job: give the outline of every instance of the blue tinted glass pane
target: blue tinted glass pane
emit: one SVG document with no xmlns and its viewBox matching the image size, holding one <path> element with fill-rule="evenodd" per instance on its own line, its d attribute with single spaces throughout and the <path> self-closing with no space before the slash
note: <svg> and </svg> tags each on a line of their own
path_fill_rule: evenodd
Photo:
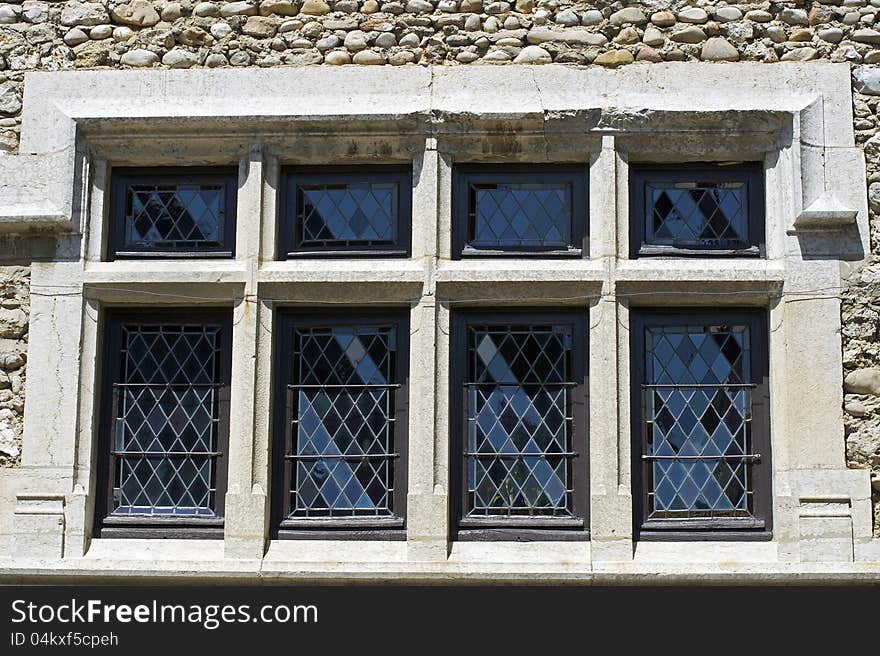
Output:
<svg viewBox="0 0 880 656">
<path fill-rule="evenodd" d="M 294 386 L 296 412 L 294 426 L 296 463 L 291 498 L 292 515 L 297 516 L 329 516 L 388 515 L 392 513 L 393 463 L 391 452 L 393 442 L 394 390 L 391 384 L 397 331 L 391 326 L 364 327 L 336 326 L 296 329 L 295 334 L 295 364 L 300 382 Z"/>
<path fill-rule="evenodd" d="M 395 240 L 398 206 L 396 183 L 384 182 L 353 182 L 351 183 L 302 185 L 298 186 L 298 229 L 301 245 L 315 247 L 392 244 Z"/>
<path fill-rule="evenodd" d="M 181 249 L 214 248 L 222 245 L 225 210 L 225 187 L 221 184 L 132 184 L 127 187 L 127 206 L 124 229 L 124 245 L 131 247 L 149 247 L 168 250 Z"/>
<path fill-rule="evenodd" d="M 704 325 L 649 326 L 646 330 L 647 384 L 645 404 L 648 433 L 646 455 L 652 457 L 650 510 L 656 516 L 738 515 L 748 512 L 749 477 L 747 461 L 741 458 L 749 453 L 749 423 L 751 419 L 750 356 L 749 330 L 747 325 L 708 326 Z"/>
<path fill-rule="evenodd" d="M 743 182 L 653 182 L 646 183 L 646 240 L 648 244 L 696 248 L 740 248 L 749 246 L 747 211 L 747 185 Z"/>
<path fill-rule="evenodd" d="M 498 183 L 498 184 L 472 184 L 472 199 L 473 205 L 470 209 L 473 225 L 473 232 L 469 241 L 470 246 L 483 249 L 500 248 L 567 248 L 571 240 L 571 230 L 572 214 L 570 185 L 566 183 Z"/>
<path fill-rule="evenodd" d="M 220 329 L 212 326 L 148 325 L 129 324 L 123 326 L 122 378 L 117 389 L 117 408 L 115 441 L 116 461 L 113 514 L 211 515 L 214 501 L 214 453 L 217 448 L 219 414 L 217 368 Z"/>
<path fill-rule="evenodd" d="M 468 485 L 471 515 L 524 514 L 570 514 L 570 471 L 571 429 L 569 418 L 569 361 L 571 346 L 571 326 L 533 325 L 471 325 L 469 330 L 468 434 L 467 441 Z"/>
</svg>

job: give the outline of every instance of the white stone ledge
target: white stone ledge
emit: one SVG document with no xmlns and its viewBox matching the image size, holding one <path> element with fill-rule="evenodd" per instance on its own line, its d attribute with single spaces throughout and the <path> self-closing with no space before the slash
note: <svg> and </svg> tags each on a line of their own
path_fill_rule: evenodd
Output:
<svg viewBox="0 0 880 656">
<path fill-rule="evenodd" d="M 248 269 L 245 263 L 232 260 L 201 260 L 197 259 L 185 260 L 148 260 L 119 260 L 111 262 L 91 262 L 86 265 L 83 272 L 83 282 L 87 285 L 104 285 L 132 283 L 244 283 L 247 279 Z"/>
<path fill-rule="evenodd" d="M 468 282 L 516 282 L 527 281 L 535 283 L 544 282 L 600 282 L 606 278 L 606 267 L 603 261 L 578 259 L 504 258 L 494 259 L 478 258 L 455 261 L 443 260 L 438 262 L 436 277 L 437 283 Z"/>
<path fill-rule="evenodd" d="M 376 258 L 352 259 L 348 258 L 332 259 L 310 258 L 308 259 L 265 262 L 261 264 L 258 273 L 258 282 L 262 284 L 296 282 L 330 283 L 365 282 L 389 282 L 420 283 L 428 277 L 428 265 L 426 259 L 382 259 Z"/>
</svg>

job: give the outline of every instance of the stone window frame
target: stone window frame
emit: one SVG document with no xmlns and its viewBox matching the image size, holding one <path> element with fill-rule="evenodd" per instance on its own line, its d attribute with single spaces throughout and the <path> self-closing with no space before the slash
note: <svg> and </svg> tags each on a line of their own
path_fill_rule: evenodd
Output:
<svg viewBox="0 0 880 656">
<path fill-rule="evenodd" d="M 227 486 L 227 459 L 228 455 L 232 344 L 232 316 L 228 310 L 211 308 L 155 307 L 109 307 L 105 308 L 102 334 L 101 383 L 96 404 L 99 415 L 96 440 L 97 450 L 96 503 L 94 515 L 93 535 L 100 538 L 128 538 L 133 537 L 198 539 L 215 538 L 222 535 L 224 523 L 225 497 Z M 112 453 L 116 422 L 116 395 L 112 388 L 117 379 L 121 341 L 120 329 L 125 322 L 161 324 L 200 323 L 219 326 L 220 360 L 216 365 L 220 381 L 218 389 L 218 416 L 214 492 L 214 517 L 134 515 L 114 517 L 109 511 L 112 505 L 116 460 Z"/>
<path fill-rule="evenodd" d="M 343 310 L 301 307 L 278 307 L 275 311 L 273 378 L 274 382 L 273 435 L 270 455 L 272 491 L 270 535 L 277 539 L 405 540 L 406 522 L 409 398 L 409 314 L 406 308 L 397 307 L 379 308 L 366 308 L 346 305 Z M 393 449 L 399 455 L 394 459 L 393 492 L 393 515 L 386 517 L 334 517 L 294 518 L 289 516 L 290 482 L 292 466 L 284 457 L 293 438 L 287 428 L 289 405 L 282 382 L 288 380 L 281 372 L 287 371 L 284 362 L 292 357 L 293 345 L 289 338 L 292 330 L 299 326 L 329 325 L 349 326 L 392 325 L 396 328 L 398 347 L 395 356 L 395 369 L 398 388 L 394 391 L 395 407 L 393 430 Z"/>
<path fill-rule="evenodd" d="M 338 165 L 329 162 L 324 165 L 284 167 L 281 174 L 281 188 L 279 193 L 278 240 L 279 244 L 277 256 L 279 260 L 308 257 L 316 258 L 339 257 L 409 257 L 411 253 L 412 229 L 412 165 L 369 164 L 360 166 Z M 395 220 L 395 242 L 387 245 L 365 245 L 330 247 L 303 246 L 297 237 L 298 227 L 298 200 L 297 185 L 301 180 L 324 183 L 341 182 L 357 179 L 367 181 L 381 180 L 395 182 L 398 188 L 397 198 L 398 204 Z"/>
<path fill-rule="evenodd" d="M 118 259 L 157 258 L 233 258 L 235 254 L 237 189 L 235 169 L 227 167 L 183 166 L 148 167 L 119 167 L 111 170 L 111 182 L 109 186 L 107 239 L 106 258 L 108 262 Z M 128 185 L 148 182 L 157 184 L 181 182 L 209 182 L 222 181 L 225 187 L 224 201 L 223 238 L 219 246 L 208 248 L 183 248 L 171 250 L 162 250 L 153 246 L 135 247 L 126 245 L 123 232 Z"/>
<path fill-rule="evenodd" d="M 839 315 L 839 300 L 798 297 L 813 289 L 839 285 L 838 261 L 863 256 L 868 239 L 864 160 L 852 141 L 850 75 L 841 66 L 811 63 L 771 67 L 737 64 L 737 76 L 726 66 L 693 64 L 687 79 L 663 67 L 626 67 L 613 71 L 542 67 L 540 79 L 527 67 L 312 71 L 164 71 L 157 85 L 154 71 L 82 73 L 88 86 L 52 73 L 27 74 L 21 157 L 14 160 L 26 181 L 14 189 L 4 225 L 84 230 L 83 237 L 63 236 L 59 246 L 75 258 L 81 245 L 84 263 L 35 265 L 33 288 L 44 294 L 78 285 L 79 293 L 48 300 L 36 295 L 34 312 L 79 327 L 59 337 L 46 322 L 31 325 L 32 344 L 56 344 L 78 364 L 64 374 L 64 387 L 54 381 L 52 358 L 35 349 L 27 382 L 79 413 L 76 427 L 59 424 L 37 401 L 26 410 L 24 469 L 70 452 L 80 463 L 91 463 L 93 360 L 101 312 L 110 304 L 160 303 L 152 294 L 190 295 L 194 302 L 234 306 L 233 388 L 245 411 L 231 420 L 231 481 L 223 546 L 227 558 L 263 558 L 264 572 L 290 572 L 289 562 L 314 562 L 318 555 L 269 540 L 265 528 L 266 481 L 262 476 L 269 432 L 265 420 L 271 314 L 275 307 L 322 302 L 353 305 L 376 298 L 411 306 L 411 372 L 435 393 L 429 402 L 413 394 L 411 428 L 407 542 L 393 562 L 436 560 L 449 572 L 494 562 L 491 555 L 448 541 L 448 420 L 432 401 L 448 399 L 448 329 L 452 311 L 477 304 L 573 306 L 590 312 L 590 384 L 610 384 L 614 392 L 591 405 L 591 543 L 569 557 L 582 561 L 638 562 L 648 549 L 633 542 L 629 435 L 618 420 L 629 413 L 628 330 L 629 309 L 659 303 L 681 304 L 682 294 L 698 286 L 705 303 L 769 308 L 772 338 L 774 451 L 774 502 L 773 560 L 794 561 L 815 548 L 804 533 L 829 495 L 851 499 L 855 559 L 870 552 L 870 487 L 864 472 L 844 470 L 838 395 L 809 395 L 807 414 L 791 410 L 800 382 L 791 371 L 804 366 L 820 366 L 834 391 L 840 368 L 834 325 L 815 318 Z M 774 191 L 768 199 L 767 260 L 648 262 L 628 259 L 627 163 L 671 156 L 691 161 L 751 157 L 763 160 Z M 453 163 L 498 160 L 590 162 L 590 259 L 530 263 L 528 277 L 509 261 L 454 262 L 446 240 Z M 108 164 L 178 163 L 183 138 L 192 164 L 239 162 L 239 226 L 251 221 L 232 262 L 199 262 L 161 272 L 150 264 L 100 261 L 102 202 Z M 393 261 L 274 262 L 279 165 L 319 163 L 330 157 L 354 163 L 414 160 L 413 258 Z M 18 496 L 19 513 L 36 521 L 61 502 L 64 538 L 57 550 L 75 556 L 106 549 L 83 534 L 83 521 L 92 511 L 91 471 L 86 467 L 71 473 L 74 492 L 59 496 L 40 487 L 38 477 Z M 258 116 L 249 101 L 226 96 L 229 88 L 247 88 L 258 81 L 277 90 Z M 398 94 L 391 105 L 380 95 L 325 97 L 346 88 L 388 88 L 392 75 Z M 724 95 L 707 94 L 703 110 L 692 110 L 694 90 L 722 87 Z M 163 99 L 147 117 L 132 111 L 153 94 Z M 808 360 L 784 345 L 791 340 L 813 344 Z M 520 96 L 511 115 L 512 101 L 493 92 L 501 84 Z M 817 437 L 806 450 L 794 438 L 808 430 Z M 526 543 L 510 547 L 513 560 L 532 552 Z M 704 137 L 682 158 L 682 145 L 695 135 Z M 132 144 L 149 146 L 136 153 L 149 161 L 131 162 Z M 43 456 L 37 447 L 49 441 L 55 449 Z M 191 93 L 196 75 L 205 94 Z M 327 85 L 328 73 L 341 84 Z"/>
</svg>

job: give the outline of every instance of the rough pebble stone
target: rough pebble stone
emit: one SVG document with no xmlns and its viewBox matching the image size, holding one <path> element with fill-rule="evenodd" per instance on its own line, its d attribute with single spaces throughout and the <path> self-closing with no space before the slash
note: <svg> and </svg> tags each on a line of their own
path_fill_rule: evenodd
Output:
<svg viewBox="0 0 880 656">
<path fill-rule="evenodd" d="M 0 312 L 0 337 L 11 337 L 16 338 L 21 336 L 23 327 L 22 322 L 18 318 L 24 313 L 19 310 L 8 310 L 2 309 Z M 15 88 L 8 84 L 2 84 L 0 87 L 0 114 L 5 115 L 16 115 L 22 109 L 22 102 Z M 23 321 L 26 322 L 26 316 Z"/>
<path fill-rule="evenodd" d="M 531 45 L 524 47 L 514 60 L 514 63 L 521 64 L 547 64 L 552 62 L 552 57 L 549 52 L 540 46 Z"/>
<path fill-rule="evenodd" d="M 356 64 L 367 65 L 381 65 L 385 63 L 385 60 L 381 53 L 371 50 L 364 50 L 355 54 L 352 59 L 352 62 Z"/>
<path fill-rule="evenodd" d="M 789 35 L 788 40 L 792 42 L 807 42 L 812 40 L 812 32 L 808 29 L 796 29 Z"/>
<path fill-rule="evenodd" d="M 367 48 L 367 41 L 366 36 L 363 31 L 355 30 L 357 31 L 348 32 L 344 39 L 344 45 L 349 51 L 356 52 L 363 50 Z"/>
<path fill-rule="evenodd" d="M 21 12 L 22 19 L 26 22 L 33 24 L 43 23 L 49 18 L 49 5 L 44 2 L 26 1 L 22 3 Z"/>
<path fill-rule="evenodd" d="M 114 28 L 112 34 L 113 39 L 118 42 L 125 42 L 132 38 L 136 33 L 129 27 L 125 26 L 119 26 Z"/>
<path fill-rule="evenodd" d="M 782 9 L 778 16 L 780 20 L 791 25 L 808 25 L 809 21 L 807 13 L 805 10 L 801 9 L 787 7 Z"/>
<path fill-rule="evenodd" d="M 242 28 L 243 33 L 256 38 L 270 38 L 274 36 L 277 30 L 277 23 L 273 18 L 258 16 L 250 16 L 247 20 Z"/>
<path fill-rule="evenodd" d="M 852 31 L 851 39 L 856 42 L 872 44 L 880 44 L 880 33 L 876 30 L 868 28 L 863 28 Z"/>
<path fill-rule="evenodd" d="M 845 392 L 853 394 L 864 394 L 880 396 L 880 368 L 863 368 L 851 372 L 846 375 L 844 379 L 844 388 Z"/>
<path fill-rule="evenodd" d="M 632 63 L 634 58 L 631 52 L 623 49 L 613 50 L 599 54 L 592 63 L 611 68 L 615 68 L 621 65 Z"/>
<path fill-rule="evenodd" d="M 745 15 L 745 19 L 760 23 L 764 23 L 769 22 L 773 19 L 773 15 L 765 10 L 750 10 Z"/>
<path fill-rule="evenodd" d="M 653 47 L 645 46 L 640 48 L 636 56 L 636 61 L 643 61 L 654 62 L 654 63 L 662 61 L 662 56 Z"/>
<path fill-rule="evenodd" d="M 623 28 L 613 40 L 614 43 L 622 45 L 629 45 L 637 43 L 641 40 L 638 31 L 632 26 Z"/>
<path fill-rule="evenodd" d="M 151 3 L 147 0 L 133 0 L 126 4 L 122 4 L 110 9 L 110 15 L 115 22 L 140 27 L 149 27 L 157 24 L 160 20 L 160 16 Z"/>
<path fill-rule="evenodd" d="M 662 32 L 652 26 L 650 26 L 645 29 L 642 41 L 649 46 L 661 46 L 665 42 L 665 38 Z"/>
<path fill-rule="evenodd" d="M 731 6 L 724 6 L 726 7 L 721 7 L 715 10 L 714 15 L 717 20 L 724 22 L 730 22 L 739 20 L 743 17 L 743 13 L 739 8 Z"/>
<path fill-rule="evenodd" d="M 694 44 L 702 42 L 707 39 L 705 32 L 700 28 L 694 25 L 688 25 L 688 26 L 678 29 L 670 35 L 670 39 L 678 43 Z"/>
<path fill-rule="evenodd" d="M 852 76 L 854 89 L 859 93 L 875 96 L 880 95 L 880 68 L 868 67 L 867 66 L 854 69 Z"/>
<path fill-rule="evenodd" d="M 526 39 L 529 44 L 540 44 L 550 42 L 556 42 L 574 45 L 593 46 L 600 46 L 606 44 L 609 40 L 602 34 L 593 32 L 583 29 L 554 29 L 540 27 L 533 28 L 526 34 Z"/>
<path fill-rule="evenodd" d="M 162 63 L 171 68 L 190 68 L 198 63 L 198 56 L 188 51 L 178 48 L 171 50 L 163 56 Z"/>
<path fill-rule="evenodd" d="M 618 25 L 631 24 L 640 25 L 646 23 L 647 19 L 642 10 L 636 7 L 627 7 L 611 14 L 610 21 L 612 25 Z"/>
<path fill-rule="evenodd" d="M 303 4 L 300 9 L 300 14 L 311 15 L 325 15 L 331 11 L 330 6 L 323 0 L 304 0 Z"/>
<path fill-rule="evenodd" d="M 101 40 L 106 39 L 111 37 L 113 29 L 111 25 L 100 25 L 92 28 L 89 32 L 89 37 L 93 40 Z"/>
<path fill-rule="evenodd" d="M 195 5 L 193 9 L 193 15 L 200 17 L 215 17 L 220 15 L 220 9 L 216 4 L 209 2 L 202 2 Z"/>
<path fill-rule="evenodd" d="M 705 23 L 708 19 L 708 13 L 703 9 L 696 7 L 689 7 L 680 11 L 679 10 L 677 17 L 680 22 L 699 24 Z"/>
<path fill-rule="evenodd" d="M 433 5 L 426 0 L 408 0 L 405 6 L 407 12 L 417 14 L 429 13 L 433 11 Z"/>
<path fill-rule="evenodd" d="M 120 60 L 123 65 L 134 67 L 146 67 L 151 66 L 159 62 L 159 56 L 152 51 L 140 48 L 132 50 L 125 53 L 121 56 Z"/>
<path fill-rule="evenodd" d="M 737 61 L 739 58 L 739 54 L 736 48 L 723 38 L 719 37 L 711 37 L 702 44 L 700 58 L 705 61 Z"/>
<path fill-rule="evenodd" d="M 676 16 L 673 12 L 664 10 L 664 11 L 655 12 L 651 16 L 651 22 L 658 27 L 669 27 L 673 25 L 677 22 Z"/>
<path fill-rule="evenodd" d="M 89 36 L 85 32 L 78 28 L 73 28 L 65 34 L 63 40 L 68 46 L 73 47 L 89 40 Z"/>
<path fill-rule="evenodd" d="M 386 32 L 378 35 L 375 40 L 375 45 L 380 48 L 389 49 L 397 45 L 397 40 L 394 34 L 390 32 Z"/>
<path fill-rule="evenodd" d="M 177 40 L 184 45 L 192 47 L 200 47 L 213 42 L 213 37 L 202 29 L 195 26 L 191 26 L 186 28 L 177 36 Z M 228 27 L 225 23 L 218 23 L 215 25 L 226 25 Z"/>
<path fill-rule="evenodd" d="M 222 17 L 245 16 L 254 16 L 258 14 L 258 7 L 250 2 L 238 1 L 223 4 L 220 8 L 220 14 Z"/>
<path fill-rule="evenodd" d="M 557 14 L 554 22 L 560 25 L 567 26 L 573 26 L 581 24 L 581 19 L 575 12 L 570 9 L 566 9 Z"/>
<path fill-rule="evenodd" d="M 259 14 L 263 16 L 275 15 L 284 16 L 296 16 L 299 12 L 299 5 L 289 0 L 263 0 L 259 6 Z"/>
<path fill-rule="evenodd" d="M 65 26 L 93 26 L 108 23 L 110 19 L 106 9 L 103 5 L 98 3 L 80 2 L 73 1 L 65 4 L 61 11 L 61 24 Z"/>
<path fill-rule="evenodd" d="M 177 2 L 171 2 L 164 5 L 161 10 L 160 15 L 162 21 L 172 22 L 183 16 L 183 9 L 181 3 Z"/>
<path fill-rule="evenodd" d="M 20 22 L 21 10 L 19 7 L 7 4 L 3 5 L 0 5 L 0 24 L 14 24 Z"/>
</svg>

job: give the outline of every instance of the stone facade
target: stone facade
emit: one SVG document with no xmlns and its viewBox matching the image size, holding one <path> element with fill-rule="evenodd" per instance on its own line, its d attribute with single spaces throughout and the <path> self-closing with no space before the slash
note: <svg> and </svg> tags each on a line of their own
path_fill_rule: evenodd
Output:
<svg viewBox="0 0 880 656">
<path fill-rule="evenodd" d="M 817 60 L 848 63 L 852 66 L 854 132 L 866 155 L 871 252 L 856 264 L 843 266 L 842 325 L 847 465 L 873 469 L 874 531 L 880 537 L 880 219 L 880 135 L 878 131 L 880 89 L 880 0 L 837 0 L 830 2 L 683 3 L 662 1 L 625 6 L 619 2 L 438 0 L 381 1 L 373 0 L 265 0 L 261 2 L 93 2 L 25 2 L 0 4 L 0 151 L 18 152 L 25 72 L 89 68 L 166 68 L 329 65 L 360 65 L 567 64 L 571 66 L 647 66 L 656 62 L 765 62 L 770 65 Z M 0 467 L 16 466 L 19 459 L 27 331 L 29 272 L 22 266 L 0 268 Z"/>
</svg>

